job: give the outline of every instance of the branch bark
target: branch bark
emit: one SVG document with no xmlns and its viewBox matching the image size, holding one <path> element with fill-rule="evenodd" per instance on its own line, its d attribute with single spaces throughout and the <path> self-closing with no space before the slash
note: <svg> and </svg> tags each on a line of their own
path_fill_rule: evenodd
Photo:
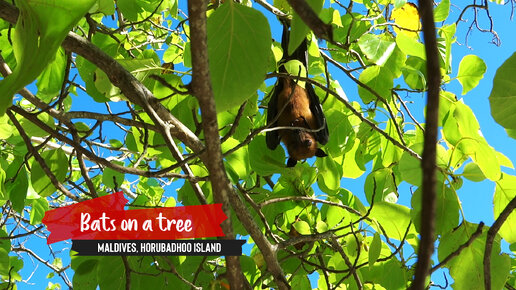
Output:
<svg viewBox="0 0 516 290">
<path fill-rule="evenodd" d="M 422 21 L 422 27 L 424 38 L 427 61 L 426 65 L 428 78 L 427 82 L 428 86 L 428 90 L 426 116 L 426 125 L 424 139 L 424 146 L 421 163 L 423 174 L 422 187 L 423 195 L 422 199 L 421 226 L 421 239 L 418 251 L 418 259 L 415 271 L 415 277 L 410 289 L 425 289 L 426 278 L 430 272 L 431 256 L 434 250 L 434 244 L 436 191 L 436 148 L 438 129 L 438 120 L 439 98 L 440 84 L 441 78 L 435 26 L 433 14 L 433 1 L 429 0 L 419 0 L 419 9 Z"/>
<path fill-rule="evenodd" d="M 490 262 L 493 243 L 495 237 L 498 231 L 514 209 L 516 208 L 516 197 L 514 197 L 507 205 L 490 228 L 487 233 L 486 243 L 485 248 L 483 261 L 484 267 L 484 289 L 489 290 L 491 289 L 491 277 L 490 270 L 491 272 Z"/>
<path fill-rule="evenodd" d="M 314 33 L 318 38 L 327 40 L 333 43 L 333 34 L 332 25 L 324 23 L 307 3 L 305 0 L 287 0 L 290 5 L 303 21 Z"/>
<path fill-rule="evenodd" d="M 235 192 L 227 176 L 222 159 L 222 155 L 215 104 L 210 78 L 207 49 L 206 12 L 206 3 L 201 0 L 189 0 L 188 6 L 191 34 L 191 49 L 193 73 L 190 88 L 199 101 L 201 111 L 203 128 L 206 142 L 205 163 L 210 174 L 210 180 L 214 194 L 215 202 L 223 204 L 223 210 L 229 218 L 221 224 L 227 238 L 232 238 L 233 234 L 231 226 L 229 203 L 233 207 L 239 219 L 252 237 L 264 256 L 269 271 L 280 289 L 290 289 L 276 257 L 276 250 L 265 237 L 250 215 L 246 207 Z M 246 289 L 251 287 L 241 273 L 238 257 L 226 257 L 228 278 L 232 289 Z"/>
<path fill-rule="evenodd" d="M 188 3 L 189 18 L 191 30 L 192 80 L 190 86 L 193 93 L 197 98 L 199 102 L 206 145 L 205 159 L 207 168 L 210 175 L 210 180 L 214 196 L 215 203 L 222 203 L 222 209 L 228 218 L 221 225 L 227 239 L 234 239 L 234 235 L 231 222 L 231 211 L 227 193 L 233 189 L 226 174 L 222 158 L 222 154 L 214 97 L 210 79 L 207 48 L 207 33 L 206 28 L 207 22 L 205 1 L 200 0 L 190 0 Z M 250 287 L 242 273 L 239 258 L 235 256 L 226 256 L 226 265 L 227 276 L 232 289 L 249 289 Z"/>
</svg>

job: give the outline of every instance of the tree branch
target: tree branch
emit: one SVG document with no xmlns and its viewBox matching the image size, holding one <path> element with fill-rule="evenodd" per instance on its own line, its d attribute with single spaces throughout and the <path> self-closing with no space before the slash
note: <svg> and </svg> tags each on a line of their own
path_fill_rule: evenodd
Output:
<svg viewBox="0 0 516 290">
<path fill-rule="evenodd" d="M 333 43 L 333 34 L 332 25 L 324 23 L 307 3 L 305 0 L 287 0 L 290 5 L 303 21 L 314 33 L 318 38 L 327 40 Z"/>
<path fill-rule="evenodd" d="M 214 196 L 215 203 L 222 203 L 222 209 L 228 218 L 221 224 L 226 239 L 233 239 L 234 237 L 231 221 L 231 213 L 228 195 L 233 189 L 227 176 L 223 162 L 220 139 L 214 97 L 210 77 L 207 48 L 207 34 L 206 27 L 207 23 L 206 12 L 206 3 L 201 0 L 190 0 L 188 3 L 188 8 L 191 31 L 190 37 L 191 41 L 192 67 L 192 80 L 190 86 L 194 96 L 196 96 L 199 102 L 202 119 L 202 124 L 205 136 L 206 150 L 204 159 L 209 173 Z M 250 288 L 242 273 L 239 258 L 235 256 L 226 256 L 228 279 L 233 289 L 246 289 Z"/>
<path fill-rule="evenodd" d="M 491 290 L 491 277 L 490 273 L 491 269 L 490 264 L 491 255 L 494 238 L 495 238 L 497 233 L 503 224 L 512 212 L 516 207 L 516 195 L 507 205 L 490 228 L 487 233 L 486 243 L 485 248 L 483 261 L 484 267 L 484 290 Z"/>
<path fill-rule="evenodd" d="M 439 95 L 441 78 L 435 26 L 433 14 L 433 1 L 429 0 L 420 0 L 419 5 L 427 59 L 428 93 L 426 115 L 426 123 L 424 139 L 424 147 L 421 161 L 423 177 L 422 184 L 422 190 L 421 233 L 421 239 L 418 251 L 418 259 L 415 271 L 415 277 L 410 289 L 421 290 L 426 288 L 426 277 L 428 276 L 430 268 L 431 256 L 434 250 L 434 244 L 436 193 L 435 194 L 436 182 L 436 149 L 438 130 Z"/>
</svg>

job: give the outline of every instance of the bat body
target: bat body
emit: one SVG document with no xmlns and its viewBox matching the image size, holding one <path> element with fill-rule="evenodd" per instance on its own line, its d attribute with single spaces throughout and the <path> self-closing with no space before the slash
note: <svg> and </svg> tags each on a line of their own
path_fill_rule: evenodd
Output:
<svg viewBox="0 0 516 290">
<path fill-rule="evenodd" d="M 283 129 L 266 132 L 266 140 L 268 148 L 273 150 L 279 145 L 280 141 L 284 143 L 287 148 L 289 155 L 287 166 L 292 167 L 300 160 L 315 156 L 320 157 L 328 156 L 317 146 L 317 142 L 323 145 L 327 143 L 329 135 L 327 124 L 319 99 L 310 83 L 297 81 L 293 78 L 279 77 L 268 104 L 267 117 L 267 121 L 271 128 L 276 127 L 291 127 L 292 129 Z M 287 55 L 288 47 L 288 27 L 284 26 L 282 45 L 284 52 L 284 56 L 282 61 L 298 60 L 307 68 L 307 49 L 306 38 L 290 57 Z M 280 67 L 280 72 L 286 72 L 285 67 Z"/>
</svg>

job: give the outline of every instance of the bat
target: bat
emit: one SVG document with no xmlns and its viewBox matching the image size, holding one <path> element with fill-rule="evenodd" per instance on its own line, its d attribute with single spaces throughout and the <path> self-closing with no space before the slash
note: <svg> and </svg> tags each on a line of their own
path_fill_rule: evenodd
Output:
<svg viewBox="0 0 516 290">
<path fill-rule="evenodd" d="M 322 149 L 318 148 L 317 143 L 323 145 L 328 142 L 329 134 L 326 119 L 320 103 L 319 99 L 310 83 L 297 81 L 293 78 L 279 77 L 273 90 L 268 104 L 267 113 L 267 122 L 269 128 L 280 127 L 290 127 L 292 128 L 266 131 L 266 142 L 269 149 L 273 150 L 279 145 L 280 141 L 284 143 L 287 149 L 289 156 L 287 163 L 287 167 L 292 167 L 296 165 L 297 161 L 315 156 L 320 157 L 328 156 Z M 306 37 L 298 48 L 289 57 L 288 52 L 289 31 L 288 26 L 284 24 L 282 39 L 282 46 L 284 54 L 280 63 L 286 63 L 292 60 L 298 60 L 306 69 L 308 64 L 307 43 Z M 281 65 L 278 71 L 286 73 L 285 65 Z"/>
</svg>

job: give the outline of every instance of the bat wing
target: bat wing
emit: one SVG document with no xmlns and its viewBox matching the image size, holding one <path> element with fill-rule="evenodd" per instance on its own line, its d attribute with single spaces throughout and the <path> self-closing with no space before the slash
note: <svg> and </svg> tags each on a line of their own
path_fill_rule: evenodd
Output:
<svg viewBox="0 0 516 290">
<path fill-rule="evenodd" d="M 273 123 L 273 121 L 276 117 L 278 113 L 278 96 L 281 91 L 283 86 L 282 82 L 278 81 L 273 89 L 268 105 L 267 110 L 267 123 L 270 129 L 277 126 L 277 120 Z M 273 150 L 279 145 L 280 141 L 279 130 L 271 131 L 266 132 L 266 142 L 269 149 Z"/>
<path fill-rule="evenodd" d="M 318 128 L 311 128 L 314 129 L 323 128 L 315 133 L 316 139 L 319 143 L 323 145 L 327 143 L 329 138 L 329 133 L 326 119 L 321 105 L 319 99 L 314 90 L 311 84 L 307 82 L 305 87 L 310 100 L 310 109 L 315 120 Z"/>
</svg>

